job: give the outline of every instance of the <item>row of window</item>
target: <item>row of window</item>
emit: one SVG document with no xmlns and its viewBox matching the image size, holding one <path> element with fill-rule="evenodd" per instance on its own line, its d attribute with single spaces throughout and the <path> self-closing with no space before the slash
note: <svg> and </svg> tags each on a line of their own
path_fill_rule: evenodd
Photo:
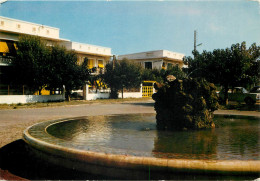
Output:
<svg viewBox="0 0 260 181">
<path fill-rule="evenodd" d="M 147 52 L 149 53 L 145 53 L 147 54 L 145 55 L 149 57 L 150 55 L 150 57 L 155 55 L 154 54 L 153 52 Z M 175 56 L 179 56 L 180 58 L 180 55 L 178 55 L 175 53 L 167 53 L 167 56 L 171 56 L 171 55 Z"/>
<path fill-rule="evenodd" d="M 144 62 L 144 65 L 145 69 L 153 69 L 153 62 Z M 166 62 L 163 62 L 162 67 L 162 69 L 166 69 Z M 167 67 L 170 67 L 174 65 L 171 63 L 167 63 Z M 178 65 L 177 63 L 176 65 Z"/>
<path fill-rule="evenodd" d="M 79 49 L 82 49 L 83 48 L 82 45 L 79 45 Z M 91 47 L 90 46 L 86 47 L 89 49 L 87 50 L 91 50 Z M 99 48 L 96 48 L 96 51 L 99 51 Z M 103 49 L 104 52 L 106 52 L 106 49 Z"/>
<path fill-rule="evenodd" d="M 16 24 L 16 28 L 19 29 L 21 29 L 21 24 Z M 1 21 L 0 24 L 1 26 L 5 26 L 5 21 Z M 36 33 L 34 32 L 36 32 L 36 27 L 32 27 L 32 32 Z M 50 31 L 48 29 L 45 31 L 46 35 L 49 35 Z M 41 29 L 39 28 L 45 28 L 43 26 L 41 26 L 37 28 Z"/>
<path fill-rule="evenodd" d="M 96 67 L 96 61 L 93 59 L 88 59 L 88 68 L 90 68 L 90 69 L 94 67 Z M 104 60 L 97 60 L 97 67 L 100 68 L 104 68 Z M 81 62 L 83 62 L 86 57 L 78 57 L 78 61 Z"/>
</svg>

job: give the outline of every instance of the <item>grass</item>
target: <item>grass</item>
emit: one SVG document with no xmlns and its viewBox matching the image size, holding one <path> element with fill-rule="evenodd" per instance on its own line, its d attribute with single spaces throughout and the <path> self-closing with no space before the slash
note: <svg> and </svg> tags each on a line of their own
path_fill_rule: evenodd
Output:
<svg viewBox="0 0 260 181">
<path fill-rule="evenodd" d="M 152 100 L 152 98 L 128 98 L 122 99 L 118 98 L 120 99 L 100 99 L 87 101 L 85 100 L 75 100 L 60 102 L 52 102 L 36 103 L 32 103 L 20 104 L 22 103 L 14 104 L 0 104 L 0 109 L 17 109 L 36 108 L 52 107 L 65 106 L 77 105 L 90 104 L 108 104 L 115 103 L 134 102 L 138 102 Z"/>
<path fill-rule="evenodd" d="M 224 110 L 232 110 L 247 111 L 258 111 L 259 113 L 260 109 L 260 104 L 258 103 L 255 104 L 250 106 L 245 104 L 245 103 L 230 102 L 228 105 L 220 105 L 219 109 Z"/>
</svg>

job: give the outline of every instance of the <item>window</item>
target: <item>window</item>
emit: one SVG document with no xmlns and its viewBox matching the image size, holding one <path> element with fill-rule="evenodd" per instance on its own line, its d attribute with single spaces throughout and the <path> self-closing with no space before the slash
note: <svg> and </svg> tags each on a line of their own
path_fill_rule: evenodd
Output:
<svg viewBox="0 0 260 181">
<path fill-rule="evenodd" d="M 78 56 L 77 59 L 77 63 L 79 66 L 82 62 L 82 57 Z"/>
<path fill-rule="evenodd" d="M 145 62 L 145 69 L 152 69 L 152 62 Z"/>
<path fill-rule="evenodd" d="M 104 65 L 103 60 L 98 60 L 98 68 L 104 68 Z"/>
<path fill-rule="evenodd" d="M 165 70 L 166 68 L 166 63 L 164 62 L 163 61 L 162 68 L 163 69 Z"/>
<path fill-rule="evenodd" d="M 21 27 L 21 25 L 19 24 L 17 24 L 17 28 L 20 29 Z"/>
<path fill-rule="evenodd" d="M 36 32 L 36 28 L 34 26 L 32 30 L 34 32 Z"/>
<path fill-rule="evenodd" d="M 92 59 L 88 59 L 88 68 L 91 69 L 94 67 L 94 60 Z"/>
<path fill-rule="evenodd" d="M 4 21 L 1 21 L 1 26 L 4 26 Z"/>
</svg>

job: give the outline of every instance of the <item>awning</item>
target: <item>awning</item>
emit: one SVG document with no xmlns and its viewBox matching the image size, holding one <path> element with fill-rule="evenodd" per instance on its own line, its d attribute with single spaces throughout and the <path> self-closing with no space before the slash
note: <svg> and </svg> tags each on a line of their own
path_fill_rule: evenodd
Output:
<svg viewBox="0 0 260 181">
<path fill-rule="evenodd" d="M 14 45 L 15 50 L 18 50 L 16 43 L 12 44 Z"/>
<path fill-rule="evenodd" d="M 0 42 L 0 53 L 9 53 L 9 50 L 8 46 L 6 42 Z"/>
</svg>

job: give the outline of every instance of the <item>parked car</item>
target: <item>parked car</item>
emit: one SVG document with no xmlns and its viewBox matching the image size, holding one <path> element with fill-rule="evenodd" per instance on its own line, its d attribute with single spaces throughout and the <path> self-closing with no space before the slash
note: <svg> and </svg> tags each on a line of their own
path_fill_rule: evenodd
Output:
<svg viewBox="0 0 260 181">
<path fill-rule="evenodd" d="M 245 88 L 241 87 L 236 87 L 233 89 L 229 89 L 228 92 L 228 100 L 233 101 L 241 102 L 245 102 L 248 105 L 252 105 L 259 101 L 260 101 L 260 93 L 254 92 L 248 92 Z M 223 88 L 219 93 L 219 98 L 222 102 L 224 99 L 224 93 Z"/>
<path fill-rule="evenodd" d="M 260 93 L 260 86 L 257 86 L 253 87 L 250 91 L 250 93 Z"/>
</svg>

